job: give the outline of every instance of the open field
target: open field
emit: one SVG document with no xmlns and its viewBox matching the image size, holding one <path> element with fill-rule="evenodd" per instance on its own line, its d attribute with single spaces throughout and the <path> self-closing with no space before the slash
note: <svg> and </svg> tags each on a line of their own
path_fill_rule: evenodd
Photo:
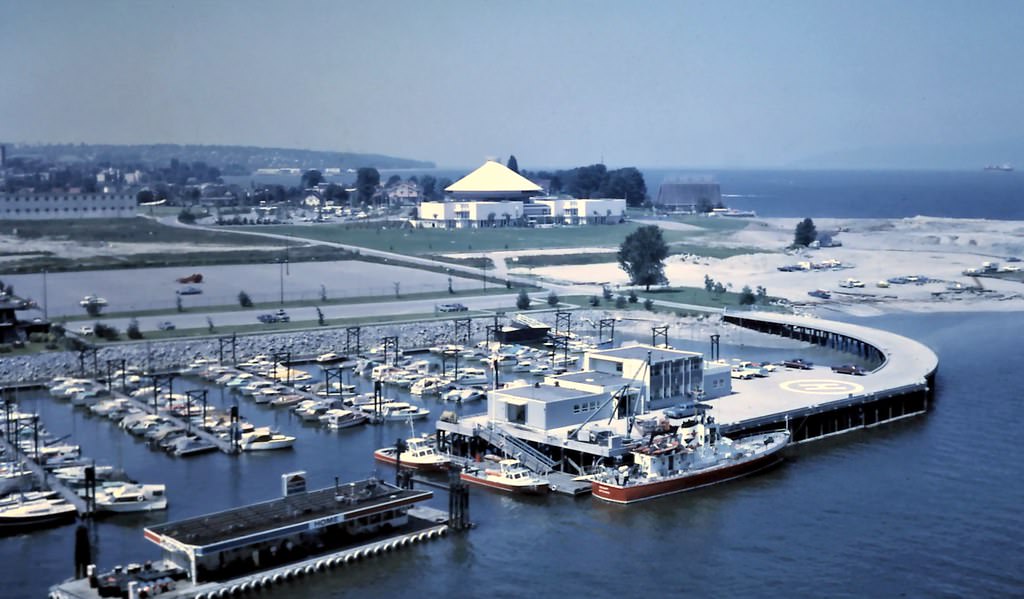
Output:
<svg viewBox="0 0 1024 599">
<path fill-rule="evenodd" d="M 223 232 L 167 226 L 147 218 L 138 217 L 129 219 L 91 219 L 7 222 L 0 227 L 0 235 L 11 235 L 22 240 L 32 240 L 44 237 L 81 243 L 182 243 L 212 245 L 258 246 L 283 246 L 281 241 L 267 238 L 245 237 Z"/>
</svg>

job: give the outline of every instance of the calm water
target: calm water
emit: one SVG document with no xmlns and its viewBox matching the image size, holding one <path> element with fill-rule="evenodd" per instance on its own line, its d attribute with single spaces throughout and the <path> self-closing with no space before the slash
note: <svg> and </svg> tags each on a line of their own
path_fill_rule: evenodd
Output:
<svg viewBox="0 0 1024 599">
<path fill-rule="evenodd" d="M 273 591 L 269 596 L 377 597 L 468 596 L 518 597 L 572 592 L 598 597 L 692 594 L 729 596 L 785 589 L 788 596 L 1009 596 L 1024 591 L 1024 515 L 1024 472 L 1016 455 L 1024 413 L 1020 401 L 1020 376 L 1008 359 L 1019 355 L 1024 319 L 1008 314 L 897 315 L 857 321 L 919 339 L 940 354 L 936 408 L 927 416 L 793 449 L 784 466 L 752 479 L 629 507 L 609 506 L 587 497 L 574 500 L 560 496 L 524 500 L 473 489 L 470 510 L 477 529 L 372 560 Z M 306 468 L 316 486 L 330 485 L 334 477 L 364 477 L 376 468 L 370 452 L 408 432 L 408 426 L 397 424 L 331 433 L 302 425 L 284 413 L 241 402 L 243 413 L 258 424 L 272 424 L 301 437 L 293 451 L 231 458 L 216 453 L 182 461 L 153 452 L 106 420 L 88 417 L 61 401 L 24 399 L 27 408 L 38 409 L 51 431 L 73 435 L 91 457 L 122 466 L 138 479 L 167 482 L 171 506 L 166 514 L 105 520 L 99 525 L 100 561 L 104 566 L 158 556 L 154 546 L 142 540 L 141 526 L 274 497 L 279 492 L 278 474 Z M 72 573 L 72 526 L 0 540 L 0 561 L 5 597 L 40 597 L 50 584 Z M 774 357 L 787 352 L 723 347 L 723 355 Z M 435 414 L 451 407 L 427 400 Z M 220 392 L 212 392 L 211 402 L 220 405 Z"/>
</svg>

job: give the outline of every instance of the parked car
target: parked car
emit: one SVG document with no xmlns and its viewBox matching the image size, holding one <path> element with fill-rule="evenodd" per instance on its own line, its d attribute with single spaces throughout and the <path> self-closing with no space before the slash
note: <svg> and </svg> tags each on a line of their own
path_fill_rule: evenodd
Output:
<svg viewBox="0 0 1024 599">
<path fill-rule="evenodd" d="M 788 368 L 804 370 L 808 370 L 812 368 L 813 364 L 804 360 L 799 358 L 793 359 L 782 361 L 782 365 Z"/>
<path fill-rule="evenodd" d="M 290 317 L 284 309 L 280 309 L 276 312 L 272 313 L 266 313 L 258 315 L 257 318 L 260 322 L 267 324 L 281 322 L 290 322 Z"/>
<path fill-rule="evenodd" d="M 446 304 L 442 304 L 438 306 L 438 311 L 443 312 L 456 312 L 467 311 L 468 307 L 460 303 L 448 303 Z"/>
<path fill-rule="evenodd" d="M 163 321 L 158 324 L 157 328 L 162 331 L 174 330 L 175 326 L 172 322 L 168 321 Z"/>
<path fill-rule="evenodd" d="M 856 375 L 861 376 L 866 374 L 864 370 L 858 366 L 853 364 L 844 364 L 842 365 L 835 365 L 831 367 L 832 371 L 839 374 Z"/>
<path fill-rule="evenodd" d="M 87 326 L 83 326 L 79 329 L 79 333 L 84 336 L 90 336 L 94 334 L 94 330 L 92 326 L 85 325 Z"/>
<path fill-rule="evenodd" d="M 194 295 L 202 293 L 202 289 L 198 287 L 194 286 L 186 286 L 175 291 L 179 295 Z"/>
<path fill-rule="evenodd" d="M 664 409 L 664 415 L 669 418 L 678 419 L 691 418 L 704 411 L 706 407 L 705 404 L 695 403 L 683 403 Z"/>
</svg>

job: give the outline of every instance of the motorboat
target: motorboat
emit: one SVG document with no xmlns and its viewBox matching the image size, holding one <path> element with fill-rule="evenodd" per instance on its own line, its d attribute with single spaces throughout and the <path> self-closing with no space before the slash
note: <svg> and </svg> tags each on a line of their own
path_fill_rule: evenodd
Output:
<svg viewBox="0 0 1024 599">
<path fill-rule="evenodd" d="M 438 395 L 449 383 L 440 377 L 427 376 L 417 379 L 412 385 L 409 392 L 414 395 Z"/>
<path fill-rule="evenodd" d="M 390 464 L 396 464 L 417 470 L 432 471 L 447 469 L 451 465 L 451 460 L 437 451 L 437 447 L 430 438 L 425 435 L 420 437 L 413 437 L 405 440 L 405 450 L 400 452 L 394 447 L 387 447 L 379 449 L 374 452 L 375 459 Z"/>
<path fill-rule="evenodd" d="M 531 471 L 516 459 L 504 459 L 498 462 L 498 469 L 473 466 L 468 467 L 460 473 L 460 479 L 467 482 L 507 492 L 526 494 L 546 494 L 550 489 L 549 481 Z"/>
<path fill-rule="evenodd" d="M 371 413 L 371 420 L 390 422 L 412 420 L 420 419 L 429 416 L 430 412 L 428 409 L 410 404 L 405 402 L 386 402 L 381 407 L 380 411 L 375 413 L 372 404 L 360 406 L 363 411 Z"/>
<path fill-rule="evenodd" d="M 167 448 L 168 453 L 180 457 L 185 457 L 217 450 L 217 448 L 214 444 L 193 436 L 188 435 L 175 439 Z"/>
<path fill-rule="evenodd" d="M 299 403 L 305 399 L 304 396 L 296 393 L 290 393 L 286 394 L 280 394 L 269 402 L 272 407 L 284 407 L 293 406 Z"/>
<path fill-rule="evenodd" d="M 54 498 L 44 498 L 24 500 L 19 499 L 14 502 L 0 506 L 0 531 L 9 532 L 48 527 L 66 523 L 74 520 L 76 513 L 76 507 L 62 499 Z"/>
<path fill-rule="evenodd" d="M 342 409 L 330 409 L 319 417 L 319 422 L 331 430 L 339 430 L 365 424 L 370 419 L 367 414 L 355 411 Z"/>
<path fill-rule="evenodd" d="M 239 443 L 239 447 L 244 451 L 255 451 L 274 450 L 290 448 L 294 445 L 296 438 L 293 436 L 286 435 L 273 431 L 268 427 L 259 427 L 250 432 L 242 433 Z"/>
<path fill-rule="evenodd" d="M 345 360 L 345 356 L 338 354 L 334 352 L 326 352 L 328 353 L 321 354 L 316 357 L 316 362 L 320 364 L 329 364 Z"/>
<path fill-rule="evenodd" d="M 166 487 L 162 484 L 140 484 L 125 482 L 117 482 L 113 483 L 106 483 L 96 490 L 96 507 L 99 511 L 119 513 L 162 510 L 167 508 Z"/>
<path fill-rule="evenodd" d="M 735 440 L 720 435 L 717 423 L 703 412 L 699 412 L 697 422 L 691 427 L 681 427 L 671 435 L 652 437 L 650 442 L 631 451 L 634 464 L 607 468 L 591 477 L 592 494 L 599 499 L 616 503 L 627 504 L 691 490 L 732 480 L 749 475 L 779 463 L 783 457 L 782 451 L 790 442 L 790 432 L 786 430 L 767 432 Z"/>
</svg>

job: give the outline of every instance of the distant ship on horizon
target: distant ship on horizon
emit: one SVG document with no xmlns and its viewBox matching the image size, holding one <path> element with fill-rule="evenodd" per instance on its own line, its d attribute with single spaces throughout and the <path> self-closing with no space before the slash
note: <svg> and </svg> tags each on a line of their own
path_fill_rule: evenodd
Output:
<svg viewBox="0 0 1024 599">
<path fill-rule="evenodd" d="M 1014 167 L 1009 164 L 1003 163 L 1005 164 L 993 165 L 986 165 L 983 170 L 988 171 L 1000 171 L 1007 172 L 1014 171 Z"/>
</svg>

